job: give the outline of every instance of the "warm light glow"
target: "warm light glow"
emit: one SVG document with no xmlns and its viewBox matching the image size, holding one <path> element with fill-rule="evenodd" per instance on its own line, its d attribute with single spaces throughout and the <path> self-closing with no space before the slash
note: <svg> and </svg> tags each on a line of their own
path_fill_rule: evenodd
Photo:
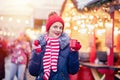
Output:
<svg viewBox="0 0 120 80">
<path fill-rule="evenodd" d="M 70 23 L 68 22 L 66 22 L 65 25 L 66 27 L 70 27 Z"/>
<path fill-rule="evenodd" d="M 110 22 L 106 22 L 105 25 L 107 27 L 112 27 L 113 24 Z"/>
<path fill-rule="evenodd" d="M 29 24 L 29 20 L 25 20 L 25 24 Z"/>
<path fill-rule="evenodd" d="M 0 31 L 0 35 L 2 35 L 2 31 Z"/>
<path fill-rule="evenodd" d="M 68 6 L 70 8 L 74 7 L 72 3 L 69 3 Z"/>
<path fill-rule="evenodd" d="M 45 25 L 42 25 L 41 33 L 42 32 L 43 34 L 46 30 L 46 29 Z"/>
<path fill-rule="evenodd" d="M 3 34 L 4 35 L 6 35 L 8 33 L 4 31 Z"/>
<path fill-rule="evenodd" d="M 92 16 L 88 17 L 92 20 L 94 17 L 95 16 Z"/>
<path fill-rule="evenodd" d="M 20 23 L 22 21 L 19 19 L 17 19 L 17 23 Z"/>
<path fill-rule="evenodd" d="M 81 15 L 81 18 L 86 19 L 88 17 L 85 15 Z"/>
<path fill-rule="evenodd" d="M 79 29 L 78 32 L 82 34 L 84 34 L 88 31 L 85 29 Z"/>
<path fill-rule="evenodd" d="M 9 21 L 12 21 L 14 19 L 11 17 L 10 16 Z"/>
<path fill-rule="evenodd" d="M 115 27 L 114 30 L 114 35 L 118 35 L 119 33 L 118 27 Z"/>
<path fill-rule="evenodd" d="M 75 16 L 71 19 L 76 20 L 80 19 L 80 16 Z"/>
<path fill-rule="evenodd" d="M 70 29 L 66 29 L 65 31 L 68 35 L 69 33 L 70 35 L 71 31 Z"/>
<path fill-rule="evenodd" d="M 34 30 L 28 29 L 27 28 L 26 33 L 30 38 L 32 40 L 38 39 L 37 38 L 40 33 L 40 31 L 36 30 L 32 29 Z"/>
<path fill-rule="evenodd" d="M 80 25 L 81 21 L 77 20 L 77 24 Z"/>
<path fill-rule="evenodd" d="M 98 26 L 103 26 L 103 22 L 101 21 L 99 21 L 98 24 Z"/>
<path fill-rule="evenodd" d="M 70 17 L 66 17 L 64 20 L 67 22 L 68 22 L 72 19 Z"/>
<path fill-rule="evenodd" d="M 86 24 L 85 26 L 85 23 L 83 23 L 79 26 L 81 26 L 81 28 L 85 28 Z"/>
<path fill-rule="evenodd" d="M 120 35 L 120 30 L 118 32 Z"/>
<path fill-rule="evenodd" d="M 96 27 L 93 25 L 88 24 L 86 25 L 90 31 L 91 30 L 92 30 Z"/>
<path fill-rule="evenodd" d="M 5 18 L 2 16 L 1 15 L 0 20 L 3 20 Z"/>
<path fill-rule="evenodd" d="M 73 27 L 74 30 L 78 30 L 78 27 L 76 26 Z"/>
<path fill-rule="evenodd" d="M 14 34 L 12 31 L 11 36 L 15 36 L 15 32 Z"/>
<path fill-rule="evenodd" d="M 98 35 L 103 35 L 104 32 L 105 34 L 105 29 L 100 29 L 102 30 L 97 30 L 96 33 Z"/>
</svg>

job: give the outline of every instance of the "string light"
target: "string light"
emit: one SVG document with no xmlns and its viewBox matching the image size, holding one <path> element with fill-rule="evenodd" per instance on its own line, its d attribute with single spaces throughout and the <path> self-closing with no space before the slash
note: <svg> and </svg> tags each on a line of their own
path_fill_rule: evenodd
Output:
<svg viewBox="0 0 120 80">
<path fill-rule="evenodd" d="M 12 21 L 14 19 L 11 17 L 10 16 L 9 21 Z"/>
<path fill-rule="evenodd" d="M 25 20 L 25 24 L 29 24 L 29 20 Z"/>
<path fill-rule="evenodd" d="M 17 23 L 20 23 L 22 21 L 19 19 L 17 19 Z"/>
<path fill-rule="evenodd" d="M 1 15 L 0 20 L 3 20 L 5 18 L 2 16 Z"/>
</svg>

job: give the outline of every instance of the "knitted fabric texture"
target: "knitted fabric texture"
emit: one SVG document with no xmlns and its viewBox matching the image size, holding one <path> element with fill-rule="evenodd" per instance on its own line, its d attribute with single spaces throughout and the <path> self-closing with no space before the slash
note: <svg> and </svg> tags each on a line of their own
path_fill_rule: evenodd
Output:
<svg viewBox="0 0 120 80">
<path fill-rule="evenodd" d="M 44 70 L 44 80 L 48 80 L 49 79 L 51 68 L 55 73 L 57 70 L 57 66 L 59 51 L 59 40 L 56 38 L 52 39 L 54 38 L 46 38 L 47 43 L 45 53 L 43 59 L 43 64 L 44 68 L 43 66 Z"/>
<path fill-rule="evenodd" d="M 47 33 L 49 29 L 53 23 L 58 22 L 62 23 L 62 24 L 64 28 L 64 22 L 62 18 L 56 14 L 52 15 L 48 18 L 48 19 L 46 23 L 46 31 Z"/>
</svg>

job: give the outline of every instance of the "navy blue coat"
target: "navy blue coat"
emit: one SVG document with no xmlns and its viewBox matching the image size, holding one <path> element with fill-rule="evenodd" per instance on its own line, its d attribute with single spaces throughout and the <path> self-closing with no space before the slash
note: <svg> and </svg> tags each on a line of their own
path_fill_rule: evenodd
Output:
<svg viewBox="0 0 120 80">
<path fill-rule="evenodd" d="M 78 55 L 79 55 L 78 51 L 71 51 L 69 45 L 70 39 L 68 35 L 64 33 L 60 36 L 59 40 L 60 38 L 60 50 L 58 59 L 57 72 L 53 72 L 52 69 L 50 75 L 49 80 L 70 80 L 69 78 L 69 74 L 74 74 L 78 72 L 79 68 L 79 60 Z M 28 66 L 29 72 L 31 75 L 36 76 L 36 80 L 43 80 L 44 71 L 43 68 L 43 58 L 45 51 L 46 42 L 44 38 L 45 34 L 41 35 L 38 39 L 40 42 L 40 44 L 42 48 L 42 52 L 38 54 L 34 51 L 36 50 L 32 50 L 32 56 L 31 58 Z"/>
</svg>

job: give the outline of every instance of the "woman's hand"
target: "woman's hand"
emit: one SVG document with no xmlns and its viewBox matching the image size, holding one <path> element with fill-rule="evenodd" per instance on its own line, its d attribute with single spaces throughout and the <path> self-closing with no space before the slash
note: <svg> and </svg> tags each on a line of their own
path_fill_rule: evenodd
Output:
<svg viewBox="0 0 120 80">
<path fill-rule="evenodd" d="M 36 52 L 37 53 L 41 52 L 41 46 L 39 40 L 35 40 L 33 44 L 32 49 L 34 49 Z"/>
<path fill-rule="evenodd" d="M 76 41 L 78 40 L 72 39 L 70 41 L 70 47 L 72 51 L 78 51 L 81 47 L 81 46 L 80 42 Z"/>
</svg>

